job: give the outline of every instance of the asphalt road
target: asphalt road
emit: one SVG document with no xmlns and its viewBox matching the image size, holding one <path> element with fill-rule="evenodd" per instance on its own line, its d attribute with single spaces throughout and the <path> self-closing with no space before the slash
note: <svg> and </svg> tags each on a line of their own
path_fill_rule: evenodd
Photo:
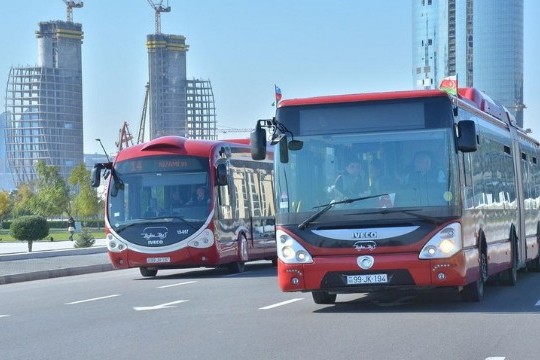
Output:
<svg viewBox="0 0 540 360">
<path fill-rule="evenodd" d="M 191 359 L 422 359 L 526 360 L 538 358 L 540 274 L 520 272 L 517 287 L 490 286 L 482 303 L 463 303 L 454 292 L 440 292 L 428 294 L 388 294 L 384 296 L 338 295 L 337 305 L 315 305 L 308 293 L 283 293 L 277 288 L 275 268 L 267 261 L 249 264 L 245 273 L 230 276 L 225 270 L 197 269 L 161 271 L 156 279 L 143 279 L 137 269 L 122 270 L 10 284 L 0 286 L 0 356 L 1 360 L 16 359 Z"/>
</svg>

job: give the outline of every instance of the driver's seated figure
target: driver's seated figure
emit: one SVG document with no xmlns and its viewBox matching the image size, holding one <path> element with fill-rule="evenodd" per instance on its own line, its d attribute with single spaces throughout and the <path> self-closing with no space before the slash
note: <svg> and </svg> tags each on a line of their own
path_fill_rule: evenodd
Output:
<svg viewBox="0 0 540 360">
<path fill-rule="evenodd" d="M 349 162 L 345 168 L 345 171 L 337 177 L 330 189 L 342 197 L 347 198 L 354 198 L 363 195 L 368 189 L 368 180 L 362 167 L 359 161 L 354 161 Z"/>
</svg>

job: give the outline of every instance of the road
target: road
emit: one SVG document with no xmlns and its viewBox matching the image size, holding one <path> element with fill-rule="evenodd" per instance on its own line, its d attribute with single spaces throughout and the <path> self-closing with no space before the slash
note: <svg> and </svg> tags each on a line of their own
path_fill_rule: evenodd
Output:
<svg viewBox="0 0 540 360">
<path fill-rule="evenodd" d="M 423 359 L 527 360 L 539 358 L 538 335 L 540 328 L 540 274 L 520 273 L 517 287 L 491 286 L 486 289 L 486 297 L 482 303 L 462 303 L 453 292 L 440 292 L 433 294 L 405 294 L 367 297 L 360 294 L 339 295 L 335 306 L 314 304 L 309 293 L 280 293 L 276 283 L 276 271 L 269 262 L 257 262 L 247 265 L 245 273 L 233 275 L 221 270 L 195 269 L 161 271 L 156 279 L 142 279 L 137 269 L 122 270 L 2 285 L 0 289 L 0 356 L 1 360 L 22 359 L 259 359 Z"/>
</svg>

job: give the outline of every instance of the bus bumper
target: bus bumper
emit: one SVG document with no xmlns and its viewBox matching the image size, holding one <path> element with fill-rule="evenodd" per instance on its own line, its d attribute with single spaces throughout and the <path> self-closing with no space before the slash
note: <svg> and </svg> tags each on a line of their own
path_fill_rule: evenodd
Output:
<svg viewBox="0 0 540 360">
<path fill-rule="evenodd" d="M 315 291 L 319 290 L 338 293 L 370 292 L 380 290 L 406 288 L 460 287 L 478 279 L 479 274 L 478 257 L 476 250 L 462 251 L 450 258 L 431 260 L 420 260 L 417 253 L 370 255 L 373 259 L 373 266 L 366 270 L 360 268 L 359 263 L 361 256 L 325 256 L 313 257 L 313 264 L 286 264 L 279 259 L 278 266 L 278 281 L 280 289 L 285 292 L 298 291 Z"/>
</svg>

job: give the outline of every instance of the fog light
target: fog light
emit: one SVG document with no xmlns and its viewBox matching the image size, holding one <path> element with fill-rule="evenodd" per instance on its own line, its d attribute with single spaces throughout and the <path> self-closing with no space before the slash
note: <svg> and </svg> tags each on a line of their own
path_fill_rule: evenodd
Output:
<svg viewBox="0 0 540 360">
<path fill-rule="evenodd" d="M 291 284 L 296 285 L 300 284 L 299 283 L 299 279 L 295 277 L 296 278 L 292 278 L 291 280 Z"/>
</svg>

